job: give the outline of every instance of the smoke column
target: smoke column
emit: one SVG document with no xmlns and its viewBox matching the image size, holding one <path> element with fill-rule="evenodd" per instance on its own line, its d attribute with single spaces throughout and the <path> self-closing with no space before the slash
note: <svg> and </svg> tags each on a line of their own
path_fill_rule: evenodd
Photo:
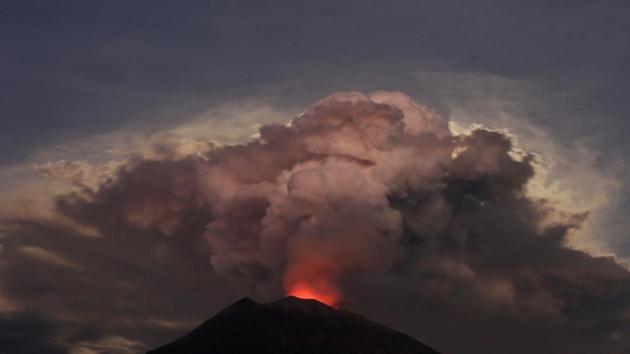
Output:
<svg viewBox="0 0 630 354">
<path fill-rule="evenodd" d="M 517 333 L 571 333 L 572 338 L 581 338 L 581 349 L 625 348 L 630 278 L 628 271 L 610 258 L 594 256 L 566 247 L 567 238 L 589 214 L 572 214 L 557 209 L 551 199 L 533 198 L 526 189 L 540 164 L 535 155 L 520 150 L 506 133 L 480 128 L 461 135 L 451 132 L 441 117 L 397 92 L 336 93 L 320 101 L 286 125 L 264 125 L 256 138 L 243 145 L 213 146 L 199 156 L 168 160 L 138 160 L 120 170 L 116 179 L 102 185 L 96 192 L 61 197 L 57 208 L 72 218 L 105 228 L 114 225 L 174 237 L 188 237 L 205 242 L 212 271 L 252 294 L 272 298 L 282 293 L 317 299 L 335 305 L 367 302 L 397 304 L 409 309 L 419 306 L 436 312 L 436 321 L 454 321 L 472 329 L 481 328 L 472 319 L 494 324 L 494 333 L 502 333 L 506 341 Z M 558 341 L 557 352 L 563 352 L 566 341 Z"/>
</svg>

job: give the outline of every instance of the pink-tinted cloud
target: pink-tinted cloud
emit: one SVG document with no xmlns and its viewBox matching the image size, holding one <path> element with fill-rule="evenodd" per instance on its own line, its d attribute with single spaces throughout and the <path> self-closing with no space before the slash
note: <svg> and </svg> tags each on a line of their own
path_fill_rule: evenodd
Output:
<svg viewBox="0 0 630 354">
<path fill-rule="evenodd" d="M 115 235 L 119 247 L 164 241 L 192 246 L 196 255 L 209 258 L 208 270 L 233 286 L 268 299 L 288 292 L 310 294 L 345 307 L 358 309 L 416 335 L 444 352 L 457 352 L 471 346 L 486 346 L 489 352 L 540 353 L 621 353 L 628 348 L 630 273 L 612 259 L 592 256 L 566 247 L 567 238 L 589 214 L 573 214 L 554 209 L 552 204 L 529 195 L 526 187 L 535 175 L 534 156 L 517 150 L 510 135 L 480 128 L 464 135 L 451 132 L 441 118 L 401 93 L 380 92 L 369 94 L 339 92 L 319 102 L 286 125 L 264 125 L 258 138 L 242 145 L 214 146 L 186 158 L 136 159 L 121 168 L 114 178 L 94 189 L 60 197 L 56 203 L 59 213 L 99 230 L 105 241 Z M 144 255 L 129 251 L 130 259 Z"/>
</svg>

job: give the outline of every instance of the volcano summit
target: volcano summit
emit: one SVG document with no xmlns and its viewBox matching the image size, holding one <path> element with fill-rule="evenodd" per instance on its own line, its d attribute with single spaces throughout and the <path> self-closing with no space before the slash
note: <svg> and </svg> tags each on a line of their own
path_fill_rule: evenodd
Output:
<svg viewBox="0 0 630 354">
<path fill-rule="evenodd" d="M 408 336 L 373 322 L 353 313 L 333 308 L 315 300 L 305 299 L 290 296 L 268 304 L 260 304 L 249 298 L 242 299 L 222 311 L 185 336 L 171 343 L 146 354 L 222 354 L 226 353 L 287 354 L 342 354 L 437 354 L 438 352 Z"/>
</svg>

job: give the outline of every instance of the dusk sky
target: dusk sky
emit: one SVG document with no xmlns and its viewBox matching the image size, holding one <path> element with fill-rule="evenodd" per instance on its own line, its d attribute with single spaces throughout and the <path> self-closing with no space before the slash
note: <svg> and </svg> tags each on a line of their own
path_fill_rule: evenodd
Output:
<svg viewBox="0 0 630 354">
<path fill-rule="evenodd" d="M 520 1 L 513 0 L 187 1 L 140 0 L 128 1 L 4 0 L 0 2 L 1 84 L 0 109 L 0 354 L 138 354 L 177 338 L 244 295 L 267 302 L 291 293 L 306 292 L 401 331 L 447 354 L 484 353 L 614 354 L 630 352 L 630 191 L 626 185 L 630 150 L 630 5 L 624 0 Z"/>
</svg>

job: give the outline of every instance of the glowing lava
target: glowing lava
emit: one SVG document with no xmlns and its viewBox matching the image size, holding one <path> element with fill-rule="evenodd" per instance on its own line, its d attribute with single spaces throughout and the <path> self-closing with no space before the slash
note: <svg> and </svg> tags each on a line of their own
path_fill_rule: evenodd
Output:
<svg viewBox="0 0 630 354">
<path fill-rule="evenodd" d="M 288 295 L 303 299 L 313 299 L 321 302 L 327 305 L 334 307 L 338 304 L 339 296 L 337 292 L 332 290 L 327 291 L 323 291 L 310 287 L 306 284 L 300 283 L 301 284 L 296 284 L 288 291 Z"/>
</svg>

